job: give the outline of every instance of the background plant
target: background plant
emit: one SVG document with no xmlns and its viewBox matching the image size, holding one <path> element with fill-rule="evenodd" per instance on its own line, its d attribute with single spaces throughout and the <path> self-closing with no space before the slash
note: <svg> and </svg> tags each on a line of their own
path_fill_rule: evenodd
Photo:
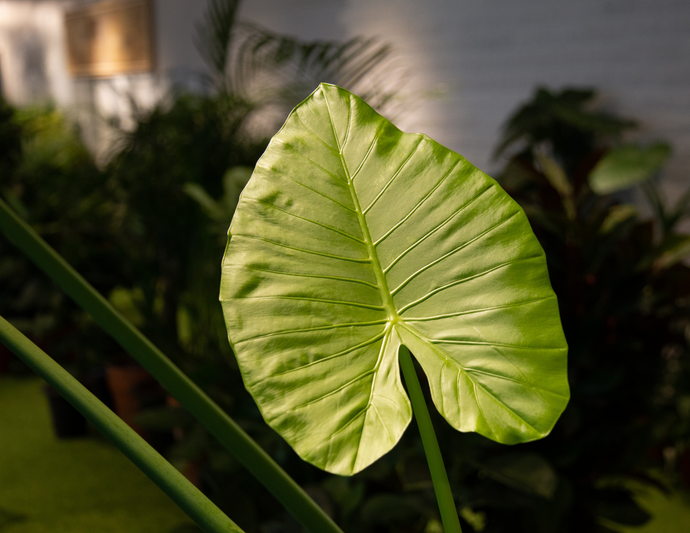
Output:
<svg viewBox="0 0 690 533">
<path fill-rule="evenodd" d="M 687 392 L 688 378 L 686 329 L 688 316 L 687 295 L 690 272 L 684 264 L 686 236 L 674 232 L 686 209 L 687 196 L 671 210 L 662 206 L 654 179 L 670 150 L 660 142 L 646 147 L 623 142 L 623 135 L 634 123 L 597 110 L 594 90 L 564 90 L 557 93 L 542 89 L 510 118 L 497 153 L 508 158 L 499 180 L 509 193 L 523 205 L 546 252 L 551 277 L 569 345 L 569 374 L 573 399 L 551 437 L 521 449 L 538 475 L 520 467 L 519 454 L 513 462 L 485 446 L 473 450 L 478 471 L 486 476 L 471 483 L 470 501 L 480 502 L 487 515 L 486 531 L 502 531 L 519 522 L 523 531 L 610 531 L 611 522 L 632 525 L 643 524 L 649 516 L 635 502 L 626 479 L 657 486 L 662 485 L 649 471 L 665 467 L 669 473 L 678 474 L 678 458 L 687 441 L 687 412 L 683 407 Z M 657 207 L 654 218 L 644 218 L 635 206 L 624 202 L 631 195 L 621 192 L 642 181 Z M 492 511 L 500 500 L 501 513 Z M 617 193 L 603 196 L 593 191 Z"/>
<path fill-rule="evenodd" d="M 687 299 L 686 237 L 678 229 L 687 208 L 683 201 L 665 203 L 654 179 L 643 185 L 654 206 L 653 216 L 644 216 L 625 191 L 613 197 L 593 194 L 589 182 L 592 168 L 610 151 L 621 146 L 630 121 L 596 110 L 593 92 L 576 90 L 559 93 L 543 91 L 512 120 L 504 140 L 502 184 L 525 208 L 546 252 L 569 344 L 574 401 L 548 440 L 505 451 L 480 437 L 456 434 L 431 410 L 467 531 L 596 531 L 598 515 L 633 524 L 647 518 L 630 498 L 629 485 L 618 483 L 614 475 L 658 485 L 647 469 L 662 468 L 677 482 L 688 468 L 688 410 Z M 170 190 L 160 191 L 197 225 L 183 234 L 203 240 L 196 245 L 203 251 L 191 266 L 196 247 L 181 242 L 187 256 L 174 260 L 198 272 L 217 271 L 227 224 L 208 214 L 235 195 L 234 185 L 223 185 L 226 171 L 216 153 L 202 175 L 192 168 L 192 181 L 181 178 L 188 150 L 198 162 L 207 155 L 189 134 L 171 131 L 181 126 L 210 137 L 252 125 L 239 113 L 216 118 L 230 102 L 209 103 L 216 93 L 204 96 L 179 96 L 187 101 L 176 106 L 176 93 L 152 112 L 138 115 L 137 125 L 118 150 L 128 153 L 103 172 L 80 149 L 50 150 L 40 165 L 24 164 L 23 139 L 32 139 L 37 129 L 23 128 L 35 113 L 2 106 L 0 129 L 1 192 L 92 284 L 142 321 L 138 324 L 165 346 L 218 401 L 349 531 L 438 532 L 435 502 L 419 439 L 412 431 L 383 459 L 352 478 L 329 477 L 299 460 L 281 439 L 263 425 L 236 372 L 221 355 L 227 352 L 220 320 L 195 317 L 194 283 L 206 283 L 182 271 L 176 298 L 164 314 L 163 300 L 171 274 L 160 267 L 155 249 L 176 254 L 172 238 L 167 241 L 159 220 L 147 220 L 142 193 L 150 184 L 140 184 L 138 207 L 129 206 L 125 160 L 143 180 L 162 180 Z M 300 527 L 278 509 L 273 500 L 178 407 L 150 412 L 147 421 L 154 426 L 183 428 L 184 436 L 170 452 L 179 462 L 198 462 L 204 488 L 247 530 L 298 531 Z M 50 324 L 34 336 L 54 354 L 59 347 L 74 362 L 74 346 L 111 361 L 120 351 L 104 337 L 94 338 L 88 321 L 1 238 L 2 314 L 33 332 L 31 322 Z M 226 154 L 228 165 L 254 165 L 249 153 L 260 154 L 262 141 L 233 134 L 244 147 L 238 155 Z M 69 123 L 60 118 L 61 126 L 45 126 L 64 142 L 80 142 Z M 59 154 L 71 154 L 75 179 L 53 178 L 68 169 Z M 127 265 L 134 248 L 129 242 L 144 246 L 146 256 Z M 241 111 L 253 112 L 252 103 L 233 99 Z M 193 357 L 196 344 L 215 348 Z M 203 297 L 215 301 L 217 287 Z M 169 181 L 157 168 L 174 173 Z M 32 170 L 19 178 L 19 167 Z M 549 159 L 563 171 L 550 168 Z M 232 65 L 232 54 L 223 65 Z"/>
<path fill-rule="evenodd" d="M 283 463 L 292 459 L 273 432 L 264 428 L 254 404 L 239 392 L 244 388 L 238 373 L 228 363 L 231 358 L 219 307 L 209 306 L 217 297 L 224 238 L 239 193 L 248 176 L 241 165 L 252 167 L 266 144 L 251 122 L 253 117 L 270 106 L 276 109 L 295 104 L 312 90 L 308 76 L 348 76 L 351 84 L 371 76 L 391 49 L 359 38 L 349 43 L 324 42 L 308 43 L 247 26 L 233 19 L 239 2 L 215 1 L 198 40 L 221 51 L 226 60 L 211 74 L 216 77 L 207 94 L 193 95 L 174 91 L 151 110 L 133 109 L 134 127 L 119 130 L 107 165 L 97 167 L 71 122 L 54 109 L 18 111 L 4 105 L 1 138 L 3 145 L 3 196 L 77 269 L 168 354 Z M 73 370 L 79 366 L 83 377 L 93 365 L 130 361 L 118 347 L 19 253 L 2 239 L 4 315 L 27 332 L 36 331 L 31 337 Z M 198 464 L 203 487 L 230 513 L 242 515 L 245 524 L 288 522 L 278 528 L 289 530 L 298 527 L 257 483 L 180 407 L 162 407 L 142 415 L 142 422 L 152 428 L 174 429 L 180 438 L 169 454 L 178 465 Z M 264 75 L 280 70 L 280 79 Z M 232 43 L 224 37 L 237 36 Z"/>
<path fill-rule="evenodd" d="M 17 109 L 0 101 L 2 121 L 0 125 L 2 148 L 0 159 L 2 177 L 0 192 L 10 205 L 42 233 L 48 242 L 91 279 L 100 292 L 108 294 L 123 275 L 116 260 L 118 249 L 111 232 L 117 204 L 110 199 L 113 188 L 96 166 L 91 155 L 81 140 L 79 130 L 59 111 L 49 106 L 40 106 Z M 0 301 L 0 314 L 10 320 L 43 346 L 49 346 L 61 362 L 83 377 L 89 367 L 107 358 L 114 348 L 77 306 L 72 303 L 26 258 L 2 238 L 0 242 L 0 283 L 2 294 Z"/>
</svg>

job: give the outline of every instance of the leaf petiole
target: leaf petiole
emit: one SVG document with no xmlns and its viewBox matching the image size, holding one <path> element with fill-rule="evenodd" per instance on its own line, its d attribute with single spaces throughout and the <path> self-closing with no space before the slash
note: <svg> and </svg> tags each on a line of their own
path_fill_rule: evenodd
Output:
<svg viewBox="0 0 690 533">
<path fill-rule="evenodd" d="M 462 533 L 456 506 L 447 475 L 440 450 L 423 393 L 409 351 L 404 345 L 399 348 L 399 359 L 415 417 L 421 436 L 431 475 L 434 488 L 445 533 Z"/>
</svg>

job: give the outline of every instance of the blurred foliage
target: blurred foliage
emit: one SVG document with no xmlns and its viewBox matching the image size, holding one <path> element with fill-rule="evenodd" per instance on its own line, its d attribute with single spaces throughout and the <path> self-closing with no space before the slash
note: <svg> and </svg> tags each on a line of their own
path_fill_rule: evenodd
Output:
<svg viewBox="0 0 690 533">
<path fill-rule="evenodd" d="M 337 84 L 360 96 L 377 109 L 385 108 L 389 116 L 395 98 L 404 82 L 404 74 L 394 67 L 392 46 L 373 38 L 355 37 L 342 42 L 331 40 L 303 40 L 296 37 L 278 34 L 256 24 L 240 20 L 237 13 L 241 0 L 211 0 L 204 22 L 198 28 L 196 46 L 210 69 L 210 83 L 218 92 L 231 94 L 262 109 L 262 113 L 272 128 L 282 124 L 284 117 L 294 106 L 305 98 L 322 82 Z"/>
<path fill-rule="evenodd" d="M 610 531 L 598 518 L 625 525 L 641 525 L 650 517 L 635 502 L 624 481 L 629 478 L 656 486 L 660 483 L 647 472 L 657 467 L 680 480 L 680 462 L 687 461 L 686 450 L 690 437 L 688 411 L 683 409 L 690 392 L 690 369 L 687 338 L 690 331 L 690 269 L 682 262 L 688 254 L 688 236 L 677 233 L 677 225 L 687 213 L 689 196 L 685 196 L 671 209 L 665 206 L 655 177 L 671 151 L 663 142 L 645 146 L 621 142 L 624 135 L 635 123 L 596 110 L 595 91 L 569 89 L 556 94 L 540 88 L 532 100 L 510 117 L 498 152 L 507 161 L 498 181 L 523 206 L 545 251 L 569 346 L 569 378 L 572 390 L 572 400 L 550 437 L 520 448 L 544 464 L 541 476 L 536 475 L 537 467 L 527 468 L 521 478 L 523 496 L 511 491 L 502 498 L 490 498 L 492 508 L 500 501 L 501 513 L 487 511 L 487 532 L 512 530 L 553 532 Z M 643 181 L 656 215 L 646 220 L 635 206 L 621 202 L 630 194 L 606 195 L 600 194 L 621 191 Z M 527 489 L 537 479 L 542 498 L 523 499 Z M 487 479 L 509 487 L 515 478 L 500 480 L 485 469 Z M 552 495 L 547 497 L 546 488 L 555 485 Z M 511 467 L 522 464 L 514 458 Z"/>
<path fill-rule="evenodd" d="M 239 194 L 267 141 L 251 134 L 254 115 L 279 100 L 291 106 L 321 81 L 376 87 L 390 49 L 367 40 L 307 43 L 237 22 L 235 0 L 215 0 L 197 41 L 216 76 L 212 95 L 175 94 L 151 110 L 135 112 L 133 129 L 122 130 L 110 161 L 99 169 L 69 122 L 51 107 L 17 110 L 0 101 L 0 193 L 62 255 L 188 373 L 349 532 L 440 533 L 442 528 L 417 427 L 411 426 L 397 447 L 381 460 L 352 478 L 330 476 L 301 461 L 283 440 L 265 424 L 243 384 L 227 341 L 217 294 L 226 231 Z M 569 89 L 556 93 L 542 89 L 510 118 L 496 153 L 505 158 L 500 183 L 524 208 L 546 252 L 568 342 L 572 401 L 550 437 L 518 447 L 505 447 L 473 434 L 459 434 L 430 409 L 466 531 L 555 533 L 611 531 L 603 523 L 642 524 L 649 517 L 633 500 L 625 479 L 664 487 L 648 471 L 662 468 L 673 482 L 690 479 L 690 366 L 688 358 L 690 271 L 683 262 L 690 250 L 690 237 L 679 232 L 678 225 L 689 213 L 690 194 L 669 206 L 654 179 L 670 151 L 662 142 L 645 147 L 623 142 L 623 135 L 635 123 L 595 109 L 595 91 Z M 142 413 L 138 422 L 153 429 L 172 431 L 176 439 L 166 455 L 191 476 L 248 533 L 290 533 L 302 529 L 280 506 L 186 411 L 171 401 Z M 122 359 L 121 351 L 36 268 L 0 236 L 0 312 L 53 354 L 80 367 Z M 654 215 L 643 219 L 636 206 L 624 203 L 625 188 L 641 183 Z M 381 92 L 381 105 L 390 98 Z"/>
<path fill-rule="evenodd" d="M 7 202 L 100 291 L 107 294 L 121 276 L 117 260 L 117 247 L 108 236 L 115 205 L 107 200 L 111 188 L 106 178 L 97 168 L 91 155 L 82 143 L 79 130 L 52 107 L 30 107 L 18 110 L 0 101 L 0 192 Z M 73 371 L 82 372 L 116 348 L 81 310 L 77 307 L 31 262 L 0 236 L 0 314 L 20 328 L 42 347 L 50 347 L 54 356 Z"/>
<path fill-rule="evenodd" d="M 431 409 L 465 529 L 490 533 L 513 531 L 553 533 L 610 531 L 611 524 L 641 525 L 650 517 L 637 505 L 626 479 L 668 490 L 650 471 L 662 468 L 671 480 L 681 481 L 681 470 L 688 462 L 690 407 L 686 335 L 690 286 L 690 272 L 683 262 L 690 240 L 675 229 L 688 211 L 688 197 L 681 198 L 673 208 L 667 207 L 653 179 L 669 152 L 663 144 L 640 146 L 622 142 L 623 133 L 634 123 L 591 109 L 594 92 L 568 90 L 557 95 L 540 90 L 535 100 L 517 112 L 523 126 L 511 119 L 500 154 L 508 154 L 500 179 L 505 188 L 523 205 L 546 252 L 570 348 L 570 376 L 574 398 L 549 438 L 515 448 L 501 446 L 475 435 L 459 434 Z M 235 373 L 214 385 L 227 394 L 225 408 L 348 531 L 409 533 L 441 531 L 433 490 L 418 433 L 412 426 L 395 449 L 378 462 L 353 478 L 331 477 L 299 460 L 286 444 L 263 424 L 254 404 L 243 391 Z M 205 488 L 248 531 L 291 532 L 301 528 L 277 508 L 273 499 L 180 408 L 150 413 L 149 424 L 166 424 L 183 436 L 172 448 L 169 456 L 179 464 L 195 464 Z M 606 171 L 618 177 L 615 191 L 643 182 L 654 207 L 654 219 L 643 219 L 635 206 L 620 202 L 622 197 L 595 195 L 590 184 L 592 172 L 603 165 Z M 246 169 L 239 168 L 225 175 L 225 187 L 216 197 L 188 183 L 184 191 L 200 205 L 211 225 L 227 225 L 227 206 L 233 205 L 228 192 L 248 178 Z M 554 117 L 552 101 L 561 102 Z M 579 98 L 561 98 L 574 93 Z"/>
<path fill-rule="evenodd" d="M 174 91 L 150 110 L 141 110 L 132 102 L 132 127 L 121 127 L 113 120 L 115 142 L 105 165 L 97 166 L 80 138 L 80 132 L 62 113 L 50 107 L 18 109 L 0 103 L 0 193 L 59 253 L 202 387 L 309 490 L 317 500 L 336 512 L 354 515 L 364 495 L 364 484 L 330 482 L 321 487 L 326 475 L 303 463 L 273 431 L 266 427 L 251 397 L 246 393 L 229 346 L 218 299 L 221 261 L 227 229 L 240 193 L 267 141 L 251 122 L 271 107 L 282 112 L 309 94 L 321 76 L 353 87 L 377 74 L 391 48 L 367 40 L 304 42 L 235 21 L 237 1 L 212 1 L 207 20 L 199 30 L 199 43 L 208 59 L 214 79 L 209 94 L 188 94 Z M 130 362 L 128 357 L 50 281 L 5 239 L 0 237 L 0 312 L 72 371 L 85 377 L 94 365 Z M 297 531 L 301 530 L 276 501 L 194 420 L 170 399 L 169 404 L 152 407 L 141 414 L 141 423 L 154 431 L 172 431 L 176 442 L 166 454 L 201 486 L 248 531 Z M 376 507 L 371 507 L 368 516 L 376 517 Z"/>
<path fill-rule="evenodd" d="M 153 110 L 140 114 L 132 131 L 122 132 L 120 149 L 103 170 L 116 188 L 122 223 L 118 235 L 122 245 L 121 263 L 127 267 L 120 284 L 130 290 L 129 301 L 138 310 L 142 331 L 172 357 L 182 354 L 202 358 L 209 354 L 230 354 L 225 335 L 221 335 L 222 317 L 218 306 L 208 304 L 217 299 L 221 258 L 224 246 L 221 237 L 227 230 L 211 225 L 199 198 L 222 198 L 229 183 L 224 178 L 226 171 L 239 165 L 253 166 L 266 145 L 264 141 L 250 141 L 242 128 L 253 108 L 227 94 L 212 96 L 179 95 L 170 106 L 162 104 Z M 241 189 L 235 189 L 229 194 L 238 194 Z"/>
</svg>

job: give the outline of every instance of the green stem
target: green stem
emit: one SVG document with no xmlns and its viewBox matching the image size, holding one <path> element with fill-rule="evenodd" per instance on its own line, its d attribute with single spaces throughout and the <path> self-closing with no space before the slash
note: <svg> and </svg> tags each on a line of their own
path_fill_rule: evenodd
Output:
<svg viewBox="0 0 690 533">
<path fill-rule="evenodd" d="M 242 533 L 241 529 L 233 522 L 175 468 L 157 452 L 133 430 L 58 364 L 3 318 L 0 316 L 0 341 L 4 344 L 90 421 L 207 533 Z"/>
<path fill-rule="evenodd" d="M 421 436 L 431 475 L 445 533 L 462 533 L 456 506 L 439 447 L 423 394 L 409 350 L 401 345 L 399 352 L 399 359 L 417 423 Z"/>
<path fill-rule="evenodd" d="M 172 395 L 200 421 L 283 505 L 307 530 L 313 533 L 341 533 L 343 532 L 288 474 L 262 449 L 216 404 L 137 329 L 130 323 L 29 226 L 22 220 L 0 198 L 0 229 L 81 307 L 133 357 Z"/>
</svg>

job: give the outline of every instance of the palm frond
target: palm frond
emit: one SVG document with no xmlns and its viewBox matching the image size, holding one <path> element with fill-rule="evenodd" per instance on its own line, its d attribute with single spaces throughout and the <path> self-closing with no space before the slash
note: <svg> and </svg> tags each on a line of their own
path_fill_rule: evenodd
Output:
<svg viewBox="0 0 690 533">
<path fill-rule="evenodd" d="M 237 15 L 240 0 L 211 0 L 203 23 L 197 27 L 196 46 L 209 66 L 214 86 L 218 91 L 261 111 L 255 124 L 267 134 L 272 132 L 274 117 L 279 117 L 307 97 L 320 82 L 333 83 L 359 95 L 380 111 L 384 108 L 389 116 L 393 112 L 389 105 L 404 83 L 404 77 L 392 68 L 393 48 L 375 38 L 356 37 L 345 41 L 317 40 L 309 41 L 273 32 L 256 24 L 239 21 Z"/>
<path fill-rule="evenodd" d="M 217 80 L 224 80 L 236 22 L 237 11 L 241 0 L 211 0 L 203 21 L 197 28 L 195 43 L 198 50 L 211 69 L 214 76 Z"/>
<path fill-rule="evenodd" d="M 304 41 L 294 37 L 276 34 L 255 24 L 239 23 L 238 28 L 237 48 L 232 63 L 233 67 L 229 77 L 233 82 L 233 90 L 246 94 L 256 94 L 256 86 L 265 84 L 267 77 L 274 81 L 268 85 L 280 90 L 269 91 L 268 98 L 284 100 L 286 104 L 295 104 L 305 97 L 321 82 L 333 83 L 356 93 L 377 107 L 383 105 L 400 87 L 390 88 L 390 84 L 383 82 L 390 79 L 390 71 L 384 67 L 392 56 L 393 48 L 375 38 L 356 37 L 343 42 L 319 40 Z"/>
</svg>

